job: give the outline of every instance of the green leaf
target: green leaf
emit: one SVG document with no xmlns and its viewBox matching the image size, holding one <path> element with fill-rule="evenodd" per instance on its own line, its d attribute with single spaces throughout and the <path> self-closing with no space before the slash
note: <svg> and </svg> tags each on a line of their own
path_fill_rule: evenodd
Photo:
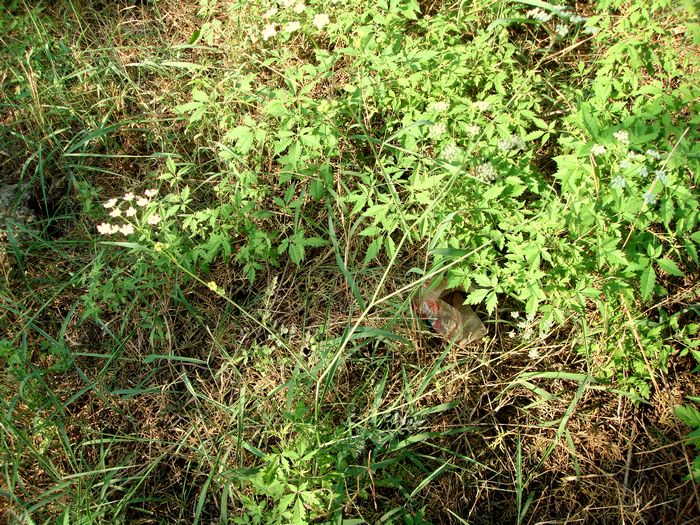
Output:
<svg viewBox="0 0 700 525">
<path fill-rule="evenodd" d="M 691 427 L 696 428 L 700 428 L 700 412 L 691 405 L 684 406 L 676 406 L 674 409 L 676 415 L 682 422 Z"/>
<path fill-rule="evenodd" d="M 482 198 L 486 201 L 492 200 L 498 197 L 505 190 L 505 186 L 499 185 L 498 186 L 494 186 L 490 188 L 490 189 L 483 193 Z"/>
<path fill-rule="evenodd" d="M 676 263 L 672 260 L 664 258 L 661 258 L 656 261 L 659 267 L 669 274 L 680 277 L 684 277 L 684 274 L 679 268 Z"/>
<path fill-rule="evenodd" d="M 640 283 L 640 288 L 643 300 L 647 300 L 650 299 L 653 293 L 655 283 L 656 279 L 656 275 L 654 270 L 652 266 L 650 265 L 643 271 L 641 276 Z"/>
<path fill-rule="evenodd" d="M 483 288 L 482 289 L 478 289 L 471 292 L 467 297 L 466 301 L 470 304 L 477 304 L 483 301 L 485 297 L 486 297 L 490 290 Z"/>
</svg>

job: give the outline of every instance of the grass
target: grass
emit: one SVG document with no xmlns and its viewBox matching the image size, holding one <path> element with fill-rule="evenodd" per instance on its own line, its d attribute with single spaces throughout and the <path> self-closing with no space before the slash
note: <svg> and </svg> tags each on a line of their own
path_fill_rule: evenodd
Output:
<svg viewBox="0 0 700 525">
<path fill-rule="evenodd" d="M 20 185 L 1 211 L 0 296 L 0 512 L 8 523 L 649 523 L 691 523 L 700 512 L 700 495 L 689 474 L 697 452 L 673 409 L 700 393 L 697 378 L 697 211 L 697 31 L 692 6 L 612 1 L 575 7 L 599 32 L 589 35 L 569 17 L 568 33 L 524 13 L 533 7 L 557 14 L 554 4 L 542 2 L 308 2 L 303 13 L 284 7 L 266 19 L 271 2 L 76 2 L 34 5 L 20 0 L 4 6 L 1 12 L 0 186 Z M 410 307 L 423 285 L 442 277 L 463 288 L 488 329 L 488 337 L 467 345 L 441 340 Z M 627 171 L 604 172 L 605 159 L 591 152 L 593 142 L 617 156 L 612 132 L 629 128 L 640 152 L 655 147 L 669 154 L 658 164 L 675 192 L 657 192 L 659 219 L 641 223 L 651 212 Z M 105 237 L 95 227 L 111 220 L 103 203 L 129 191 L 149 201 L 134 212 L 135 233 Z M 623 174 L 640 195 L 632 212 L 610 187 L 613 174 Z M 429 109 L 436 100 L 449 100 L 449 130 L 440 131 L 438 110 Z M 260 39 L 265 20 L 277 21 L 275 38 Z M 659 88 L 664 110 L 647 106 Z M 465 101 L 488 101 L 492 109 L 478 111 Z M 287 33 L 285 24 L 298 19 L 306 25 Z M 330 12 L 326 27 L 312 15 Z"/>
</svg>

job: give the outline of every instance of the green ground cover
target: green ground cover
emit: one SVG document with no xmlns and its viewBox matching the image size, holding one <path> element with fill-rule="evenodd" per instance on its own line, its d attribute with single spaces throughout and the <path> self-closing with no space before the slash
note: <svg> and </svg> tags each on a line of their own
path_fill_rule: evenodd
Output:
<svg viewBox="0 0 700 525">
<path fill-rule="evenodd" d="M 335 523 L 690 523 L 700 512 L 699 256 L 700 244 L 700 27 L 694 2 L 603 0 L 563 4 L 531 0 L 457 1 L 381 0 L 199 0 L 12 2 L 0 10 L 0 227 L 1 510 L 9 523 Z M 488 336 L 469 345 L 441 339 L 419 319 L 411 306 L 422 286 L 442 279 L 459 289 L 487 326 Z"/>
</svg>

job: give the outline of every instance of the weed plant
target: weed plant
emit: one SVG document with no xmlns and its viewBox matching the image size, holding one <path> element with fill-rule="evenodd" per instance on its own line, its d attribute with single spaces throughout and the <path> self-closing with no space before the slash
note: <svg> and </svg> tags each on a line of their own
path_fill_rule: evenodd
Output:
<svg viewBox="0 0 700 525">
<path fill-rule="evenodd" d="M 2 221 L 0 359 L 2 403 L 0 508 L 10 523 L 426 524 L 431 523 L 690 523 L 700 512 L 697 400 L 700 215 L 700 28 L 693 2 L 601 0 L 567 5 L 534 0 L 459 1 L 379 0 L 233 0 L 33 3 L 12 0 L 0 11 L 3 73 L 0 100 L 0 183 L 11 196 L 0 211 Z M 443 278 L 463 292 L 489 329 L 487 338 L 467 346 L 441 340 L 416 318 L 410 303 L 422 286 Z"/>
</svg>

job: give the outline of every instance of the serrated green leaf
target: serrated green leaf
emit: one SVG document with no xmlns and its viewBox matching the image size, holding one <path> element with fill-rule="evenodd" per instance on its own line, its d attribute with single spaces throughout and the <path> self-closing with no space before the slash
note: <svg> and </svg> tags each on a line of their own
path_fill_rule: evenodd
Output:
<svg viewBox="0 0 700 525">
<path fill-rule="evenodd" d="M 656 275 L 654 270 L 652 266 L 650 265 L 643 271 L 641 276 L 640 283 L 640 289 L 643 299 L 646 300 L 650 299 L 653 293 L 656 280 Z"/>
<path fill-rule="evenodd" d="M 506 186 L 498 185 L 499 186 L 494 186 L 482 194 L 482 198 L 486 201 L 492 200 L 498 197 L 504 190 Z"/>
<path fill-rule="evenodd" d="M 490 290 L 482 288 L 483 289 L 478 289 L 473 291 L 467 296 L 466 301 L 470 304 L 477 304 L 483 301 L 485 297 L 486 297 Z"/>
<path fill-rule="evenodd" d="M 690 405 L 686 405 L 684 406 L 676 406 L 674 409 L 675 414 L 682 422 L 691 427 L 696 428 L 700 428 L 700 412 L 694 407 Z"/>
<path fill-rule="evenodd" d="M 682 277 L 685 275 L 679 268 L 676 263 L 672 260 L 664 258 L 661 258 L 656 261 L 659 267 L 668 273 L 675 276 Z"/>
<path fill-rule="evenodd" d="M 486 309 L 489 314 L 493 313 L 494 310 L 497 305 L 497 296 L 495 292 L 491 291 L 486 301 Z"/>
</svg>

